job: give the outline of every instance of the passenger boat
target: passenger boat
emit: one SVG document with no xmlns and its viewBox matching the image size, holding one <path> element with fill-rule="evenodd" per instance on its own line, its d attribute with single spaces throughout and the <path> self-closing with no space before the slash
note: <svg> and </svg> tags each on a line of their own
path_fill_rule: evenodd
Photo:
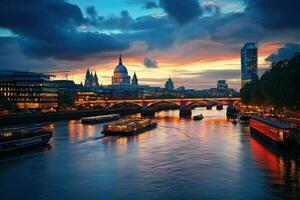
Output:
<svg viewBox="0 0 300 200">
<path fill-rule="evenodd" d="M 44 126 L 40 124 L 34 124 L 36 125 L 31 125 L 27 127 L 23 127 L 7 128 L 0 129 L 0 153 L 3 152 L 11 151 L 31 146 L 38 145 L 47 144 L 50 139 L 53 135 L 52 130 L 53 129 L 48 126 Z"/>
<path fill-rule="evenodd" d="M 147 131 L 153 129 L 157 127 L 157 122 L 154 121 L 150 119 L 143 119 L 132 118 L 128 119 L 123 119 L 104 125 L 103 129 L 102 134 L 107 135 L 133 135 Z"/>
<path fill-rule="evenodd" d="M 113 114 L 109 115 L 104 115 L 88 117 L 82 118 L 81 121 L 82 124 L 94 124 L 98 123 L 107 122 L 120 119 L 120 115 L 118 114 Z"/>
<path fill-rule="evenodd" d="M 193 117 L 193 120 L 202 120 L 203 119 L 203 115 L 201 114 L 199 115 L 197 115 Z"/>
<path fill-rule="evenodd" d="M 292 140 L 292 129 L 289 123 L 279 120 L 271 118 L 264 118 L 257 116 L 252 116 L 251 120 L 250 121 L 250 128 L 251 134 L 256 135 L 273 143 L 278 147 L 287 147 L 291 144 L 293 143 Z"/>
</svg>

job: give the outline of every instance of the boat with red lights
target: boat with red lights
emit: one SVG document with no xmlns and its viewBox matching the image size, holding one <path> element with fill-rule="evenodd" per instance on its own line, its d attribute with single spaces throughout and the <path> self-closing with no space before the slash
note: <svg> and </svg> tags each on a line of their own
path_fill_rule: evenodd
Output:
<svg viewBox="0 0 300 200">
<path fill-rule="evenodd" d="M 103 126 L 103 129 L 102 134 L 107 135 L 133 135 L 137 134 L 153 129 L 157 127 L 157 122 L 154 121 L 150 119 L 131 118 L 129 119 L 122 119 L 115 122 L 110 123 Z"/>
<path fill-rule="evenodd" d="M 0 131 L 0 153 L 5 152 L 11 151 L 31 146 L 46 144 L 47 144 L 53 135 L 51 127 L 39 124 L 34 124 L 34 125 L 18 127 L 4 128 L 3 127 Z"/>
<path fill-rule="evenodd" d="M 256 135 L 273 143 L 278 147 L 287 147 L 291 144 L 293 143 L 292 136 L 292 130 L 293 130 L 289 123 L 288 123 L 284 121 L 272 118 L 265 118 L 257 116 L 252 116 L 250 122 L 250 128 L 251 134 Z"/>
</svg>

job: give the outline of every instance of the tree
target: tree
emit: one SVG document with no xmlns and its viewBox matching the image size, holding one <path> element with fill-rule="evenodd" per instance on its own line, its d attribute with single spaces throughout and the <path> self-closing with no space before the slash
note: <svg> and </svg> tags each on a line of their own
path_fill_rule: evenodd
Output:
<svg viewBox="0 0 300 200">
<path fill-rule="evenodd" d="M 240 94 L 243 102 L 248 103 L 263 103 L 271 104 L 277 107 L 283 107 L 281 106 L 289 107 L 295 109 L 300 109 L 300 55 L 298 52 L 293 58 L 289 60 L 285 60 L 272 63 L 271 69 L 264 73 L 260 79 L 253 80 L 251 83 L 247 84 L 240 90 Z"/>
</svg>

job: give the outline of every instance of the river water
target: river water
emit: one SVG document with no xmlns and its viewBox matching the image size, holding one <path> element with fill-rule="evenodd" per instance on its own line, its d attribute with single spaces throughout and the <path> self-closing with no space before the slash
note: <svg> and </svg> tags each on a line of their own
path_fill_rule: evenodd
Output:
<svg viewBox="0 0 300 200">
<path fill-rule="evenodd" d="M 300 156 L 292 150 L 287 153 L 279 152 L 250 135 L 248 126 L 230 123 L 225 116 L 225 111 L 207 110 L 203 109 L 193 110 L 193 115 L 203 113 L 205 118 L 201 121 L 179 118 L 179 111 L 166 111 L 157 113 L 156 118 L 158 125 L 157 129 L 132 137 L 105 137 L 101 136 L 102 124 L 92 125 L 82 125 L 78 120 L 57 122 L 53 124 L 54 130 L 54 136 L 48 146 L 10 155 L 0 158 L 0 199 L 103 199 L 107 200 L 122 199 L 136 200 L 149 199 L 300 199 Z"/>
</svg>

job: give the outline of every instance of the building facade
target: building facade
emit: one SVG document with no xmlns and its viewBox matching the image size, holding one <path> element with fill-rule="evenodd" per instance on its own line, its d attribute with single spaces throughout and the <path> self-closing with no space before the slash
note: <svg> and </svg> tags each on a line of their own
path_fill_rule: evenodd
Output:
<svg viewBox="0 0 300 200">
<path fill-rule="evenodd" d="M 242 88 L 245 84 L 250 82 L 258 77 L 257 74 L 258 57 L 258 53 L 257 44 L 254 42 L 247 42 L 241 50 L 241 86 Z"/>
<path fill-rule="evenodd" d="M 99 81 L 96 71 L 93 76 L 93 73 L 88 69 L 87 69 L 85 78 L 84 87 L 99 87 Z"/>
<path fill-rule="evenodd" d="M 130 85 L 130 76 L 128 74 L 127 68 L 123 65 L 122 58 L 121 54 L 119 57 L 119 64 L 115 67 L 113 76 L 112 77 L 112 85 Z"/>
<path fill-rule="evenodd" d="M 218 80 L 217 84 L 217 88 L 220 89 L 228 89 L 228 83 L 227 85 L 226 80 Z"/>
<path fill-rule="evenodd" d="M 22 110 L 26 109 L 30 110 L 47 111 L 55 111 L 58 107 L 58 89 L 50 80 L 50 75 L 39 73 L 30 72 L 12 71 L 1 71 L 0 76 L 0 94 L 6 98 L 10 102 L 15 105 Z"/>
<path fill-rule="evenodd" d="M 166 82 L 165 85 L 165 90 L 168 91 L 174 91 L 174 84 L 172 80 L 171 79 L 170 77 Z"/>
</svg>

